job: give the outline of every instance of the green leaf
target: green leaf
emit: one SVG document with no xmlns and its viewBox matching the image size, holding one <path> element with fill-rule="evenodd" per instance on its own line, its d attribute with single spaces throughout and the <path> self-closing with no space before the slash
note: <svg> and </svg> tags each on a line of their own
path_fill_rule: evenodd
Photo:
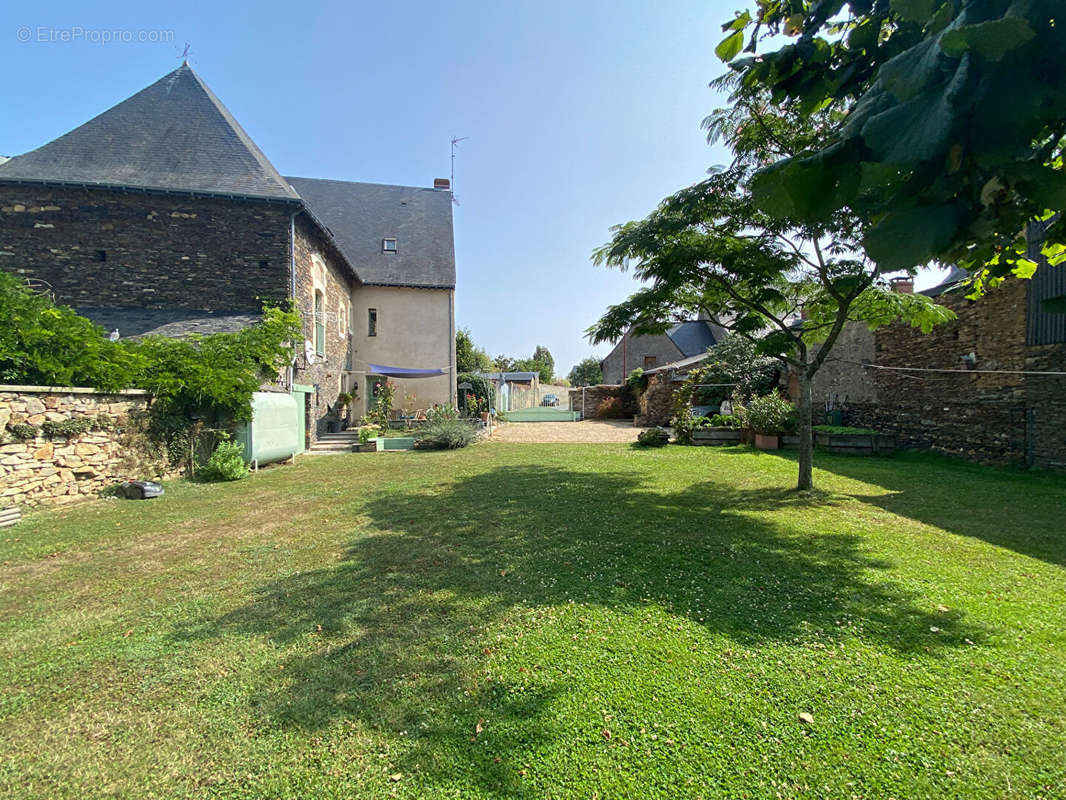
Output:
<svg viewBox="0 0 1066 800">
<path fill-rule="evenodd" d="M 1037 262 L 1031 260 L 1027 258 L 1020 258 L 1015 260 L 1012 271 L 1013 275 L 1019 278 L 1026 279 L 1031 278 L 1035 273 L 1038 266 Z"/>
<path fill-rule="evenodd" d="M 956 209 L 950 205 L 929 207 L 914 207 L 901 212 L 887 215 L 868 231 L 864 239 L 864 245 L 868 255 L 876 261 L 883 272 L 898 269 L 908 269 L 926 264 L 937 257 L 941 249 L 950 243 L 958 227 Z"/>
<path fill-rule="evenodd" d="M 892 164 L 909 165 L 937 157 L 947 144 L 952 129 L 953 115 L 942 91 L 934 90 L 907 102 L 897 105 L 873 116 L 862 126 L 862 135 L 867 145 L 878 157 L 879 161 Z"/>
<path fill-rule="evenodd" d="M 1042 254 L 1051 266 L 1057 266 L 1066 260 L 1066 244 L 1058 243 L 1051 243 L 1043 245 Z"/>
<path fill-rule="evenodd" d="M 742 31 L 751 21 L 751 15 L 747 10 L 742 13 L 738 13 L 736 18 L 722 25 L 723 32 L 734 31 Z"/>
<path fill-rule="evenodd" d="M 960 27 L 943 35 L 941 39 L 941 49 L 950 56 L 958 57 L 967 52 L 972 52 L 988 60 L 999 61 L 1008 53 L 1022 46 L 1035 37 L 1035 33 L 1026 21 L 1018 17 L 1004 17 L 1000 19 Z"/>
<path fill-rule="evenodd" d="M 890 4 L 893 11 L 897 13 L 903 20 L 907 21 L 925 23 L 932 15 L 936 7 L 936 0 L 891 0 Z"/>
<path fill-rule="evenodd" d="M 741 52 L 744 44 L 744 36 L 743 32 L 738 30 L 727 37 L 716 47 L 715 52 L 718 57 L 724 62 L 729 62 Z"/>
</svg>

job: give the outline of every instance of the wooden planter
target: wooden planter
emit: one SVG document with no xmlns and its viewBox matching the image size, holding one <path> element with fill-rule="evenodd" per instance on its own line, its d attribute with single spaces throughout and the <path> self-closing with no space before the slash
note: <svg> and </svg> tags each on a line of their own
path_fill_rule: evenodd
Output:
<svg viewBox="0 0 1066 800">
<path fill-rule="evenodd" d="M 780 447 L 783 449 L 798 449 L 800 444 L 800 439 L 799 435 L 780 435 Z"/>
<path fill-rule="evenodd" d="M 895 449 L 895 436 L 880 434 L 844 434 L 815 431 L 815 442 L 817 446 L 827 448 L 831 453 L 867 456 L 876 455 L 890 455 Z"/>
<path fill-rule="evenodd" d="M 755 433 L 755 448 L 762 450 L 774 450 L 779 449 L 780 443 L 780 438 L 777 434 L 771 435 L 767 435 Z"/>
<path fill-rule="evenodd" d="M 722 446 L 740 444 L 742 440 L 742 430 L 724 427 L 696 428 L 692 433 L 693 444 L 703 446 Z"/>
<path fill-rule="evenodd" d="M 378 448 L 378 440 L 376 439 L 369 442 L 357 444 L 354 449 L 355 452 L 377 452 Z"/>
</svg>

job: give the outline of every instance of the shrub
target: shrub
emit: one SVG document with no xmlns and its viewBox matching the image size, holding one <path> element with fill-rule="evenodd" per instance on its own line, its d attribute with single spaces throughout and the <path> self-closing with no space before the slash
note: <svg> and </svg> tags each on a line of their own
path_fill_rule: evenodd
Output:
<svg viewBox="0 0 1066 800">
<path fill-rule="evenodd" d="M 495 403 L 495 389 L 492 382 L 480 375 L 474 373 L 464 372 L 457 375 L 456 380 L 457 384 L 470 383 L 471 389 L 458 389 L 458 396 L 465 394 L 472 394 L 477 398 L 479 409 L 488 411 Z M 468 409 L 473 411 L 472 404 Z"/>
<path fill-rule="evenodd" d="M 656 427 L 641 432 L 637 438 L 637 444 L 646 447 L 658 447 L 665 446 L 669 441 L 669 434 L 663 427 Z"/>
<path fill-rule="evenodd" d="M 11 436 L 16 440 L 25 442 L 36 438 L 38 430 L 34 425 L 26 423 L 16 423 L 8 425 L 8 430 Z"/>
<path fill-rule="evenodd" d="M 754 398 L 745 410 L 746 424 L 759 435 L 775 435 L 785 432 L 794 426 L 795 412 L 794 408 L 790 402 L 776 393 Z"/>
<path fill-rule="evenodd" d="M 614 396 L 605 399 L 598 405 L 594 413 L 595 419 L 624 419 L 627 415 L 623 398 L 619 396 Z"/>
<path fill-rule="evenodd" d="M 707 419 L 707 423 L 705 427 L 723 427 L 727 428 L 738 429 L 742 427 L 742 421 L 737 415 L 726 415 L 716 414 Z"/>
<path fill-rule="evenodd" d="M 456 449 L 466 447 L 476 439 L 476 433 L 470 424 L 458 419 L 444 419 L 431 423 L 419 430 L 416 434 L 415 446 L 420 449 Z"/>
<path fill-rule="evenodd" d="M 638 367 L 631 371 L 626 380 L 625 384 L 630 391 L 632 391 L 635 395 L 639 395 L 646 390 L 649 382 L 649 376 L 645 374 L 643 368 Z"/>
<path fill-rule="evenodd" d="M 459 420 L 459 413 L 454 407 L 441 404 L 436 404 L 428 410 L 426 415 L 427 425 L 433 425 L 441 422 Z"/>
<path fill-rule="evenodd" d="M 368 426 L 361 427 L 359 431 L 359 442 L 364 445 L 369 444 L 372 440 L 376 438 L 378 432 L 374 427 Z"/>
<path fill-rule="evenodd" d="M 877 431 L 871 429 L 842 426 L 823 425 L 813 426 L 813 431 L 838 435 L 877 435 Z"/>
<path fill-rule="evenodd" d="M 249 474 L 249 469 L 244 460 L 243 455 L 244 447 L 242 443 L 230 440 L 225 440 L 220 442 L 207 462 L 199 469 L 198 476 L 204 481 L 233 481 L 242 479 Z"/>
</svg>

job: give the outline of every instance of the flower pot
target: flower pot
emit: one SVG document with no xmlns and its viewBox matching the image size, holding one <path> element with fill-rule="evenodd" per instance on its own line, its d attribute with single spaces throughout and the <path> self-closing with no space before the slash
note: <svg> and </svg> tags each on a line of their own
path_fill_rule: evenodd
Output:
<svg viewBox="0 0 1066 800">
<path fill-rule="evenodd" d="M 768 435 L 756 433 L 755 436 L 755 448 L 762 450 L 774 450 L 778 449 L 780 444 L 778 435 Z"/>
<path fill-rule="evenodd" d="M 487 422 L 489 418 L 489 412 L 480 412 L 480 419 L 485 422 Z"/>
</svg>

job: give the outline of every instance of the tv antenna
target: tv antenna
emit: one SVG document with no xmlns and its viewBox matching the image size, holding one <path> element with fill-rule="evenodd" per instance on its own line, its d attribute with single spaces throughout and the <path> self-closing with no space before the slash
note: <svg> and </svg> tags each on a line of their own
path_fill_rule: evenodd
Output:
<svg viewBox="0 0 1066 800">
<path fill-rule="evenodd" d="M 455 194 L 455 166 L 456 148 L 459 142 L 469 139 L 471 137 L 455 137 L 453 136 L 451 140 L 451 180 L 452 198 L 455 205 L 459 205 L 459 202 Z"/>
</svg>

